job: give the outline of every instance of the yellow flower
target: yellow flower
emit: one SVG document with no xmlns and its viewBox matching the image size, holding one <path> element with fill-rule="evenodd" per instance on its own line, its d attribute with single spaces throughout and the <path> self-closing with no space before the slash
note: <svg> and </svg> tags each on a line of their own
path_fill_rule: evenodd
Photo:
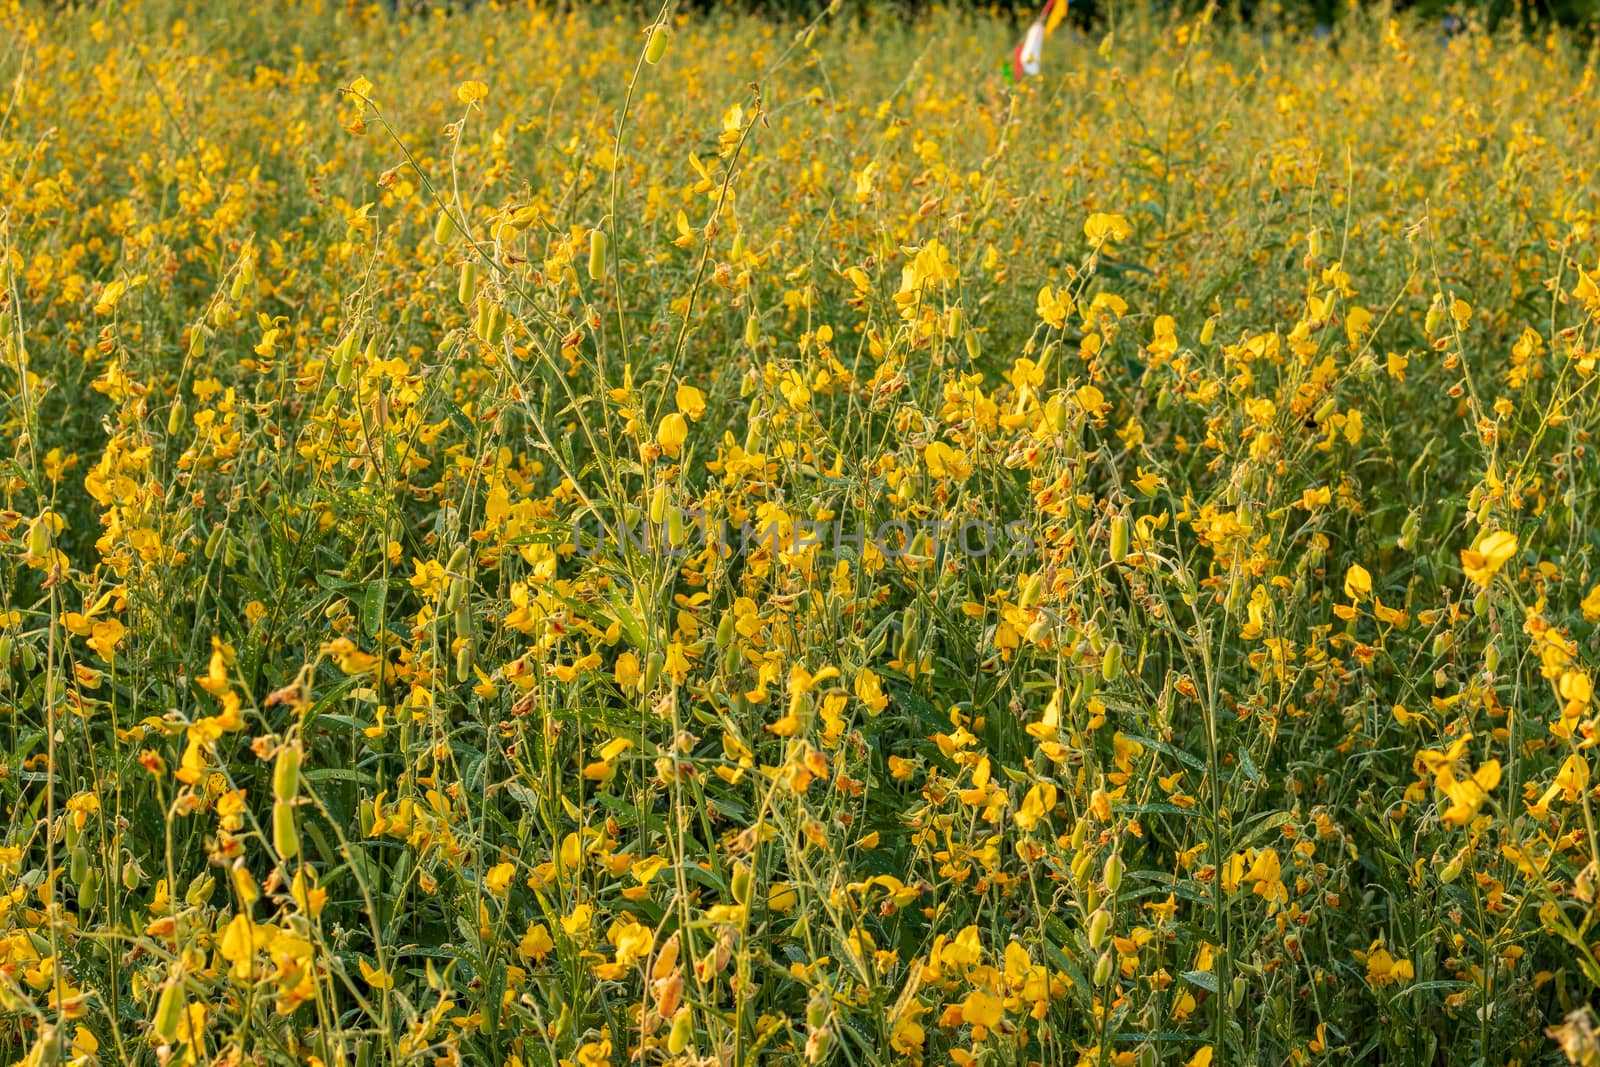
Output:
<svg viewBox="0 0 1600 1067">
<path fill-rule="evenodd" d="M 485 873 L 484 881 L 485 887 L 494 897 L 505 898 L 516 870 L 515 864 L 509 861 L 498 864 Z"/>
<path fill-rule="evenodd" d="M 1446 825 L 1463 826 L 1470 822 L 1500 782 L 1501 766 L 1497 759 L 1488 760 L 1475 771 L 1471 771 L 1464 758 L 1467 745 L 1471 738 L 1469 734 L 1453 742 L 1446 751 L 1424 750 L 1418 754 L 1418 762 L 1425 771 L 1434 776 L 1436 788 L 1451 802 L 1441 818 Z"/>
<path fill-rule="evenodd" d="M 981 1040 L 985 1036 L 984 1031 L 992 1029 L 998 1025 L 1003 1015 L 1003 1003 L 999 996 L 982 989 L 977 989 L 968 994 L 961 1006 L 962 1020 L 974 1028 L 974 1037 Z"/>
<path fill-rule="evenodd" d="M 615 948 L 615 960 L 618 965 L 626 967 L 638 960 L 648 956 L 654 945 L 653 932 L 648 927 L 629 919 L 619 921 L 613 924 L 608 932 L 608 936 Z"/>
<path fill-rule="evenodd" d="M 1358 959 L 1364 955 L 1368 982 L 1375 987 L 1408 982 L 1414 978 L 1414 967 L 1410 961 L 1404 959 L 1396 960 L 1382 945 L 1381 941 L 1375 941 L 1366 954 L 1357 953 Z"/>
<path fill-rule="evenodd" d="M 1586 306 L 1591 313 L 1600 314 L 1600 285 L 1595 278 L 1600 277 L 1600 270 L 1593 274 L 1579 269 L 1579 280 L 1572 293 L 1573 297 Z"/>
<path fill-rule="evenodd" d="M 1600 623 L 1600 584 L 1597 584 L 1589 591 L 1580 604 L 1580 610 L 1585 621 L 1592 623 Z"/>
<path fill-rule="evenodd" d="M 593 908 L 586 904 L 579 904 L 566 916 L 562 917 L 561 924 L 568 936 L 578 940 L 586 939 L 593 916 Z"/>
<path fill-rule="evenodd" d="M 1359 602 L 1371 593 L 1372 581 L 1370 573 L 1363 567 L 1359 565 L 1353 565 L 1348 568 L 1344 583 L 1344 594 L 1354 602 Z"/>
<path fill-rule="evenodd" d="M 676 391 L 675 400 L 678 410 L 692 420 L 699 420 L 705 412 L 706 402 L 703 393 L 697 388 L 685 384 L 679 386 Z"/>
<path fill-rule="evenodd" d="M 482 81 L 470 80 L 459 85 L 456 91 L 457 98 L 464 104 L 473 105 L 487 97 L 488 87 Z"/>
<path fill-rule="evenodd" d="M 684 415 L 673 411 L 663 417 L 657 432 L 657 444 L 668 457 L 677 458 L 687 438 L 688 425 Z"/>
<path fill-rule="evenodd" d="M 872 715 L 879 715 L 888 705 L 888 697 L 883 693 L 879 677 L 869 669 L 861 669 L 855 676 L 853 686 L 856 696 L 865 704 Z"/>
<path fill-rule="evenodd" d="M 638 861 L 631 865 L 630 870 L 634 878 L 641 884 L 647 884 L 667 866 L 668 861 L 660 855 L 654 855 Z"/>
<path fill-rule="evenodd" d="M 371 988 L 382 990 L 391 990 L 394 985 L 393 977 L 385 970 L 374 968 L 363 959 L 358 961 L 359 970 L 364 979 Z"/>
<path fill-rule="evenodd" d="M 1108 243 L 1126 240 L 1133 232 L 1126 218 L 1120 214 L 1097 213 L 1090 214 L 1084 225 L 1084 232 L 1093 247 L 1099 248 Z"/>
<path fill-rule="evenodd" d="M 1515 553 L 1518 547 L 1518 538 L 1506 531 L 1496 531 L 1480 535 L 1472 549 L 1463 549 L 1460 554 L 1463 569 L 1469 580 L 1482 587 L 1487 587 L 1494 576 Z"/>
<path fill-rule="evenodd" d="M 1042 820 L 1048 817 L 1055 806 L 1057 798 L 1057 791 L 1054 785 L 1046 782 L 1038 782 L 1030 788 L 1014 817 L 1018 826 L 1026 831 L 1031 831 Z"/>
<path fill-rule="evenodd" d="M 518 952 L 525 958 L 542 963 L 555 947 L 548 928 L 542 923 L 531 923 L 518 946 Z"/>
</svg>

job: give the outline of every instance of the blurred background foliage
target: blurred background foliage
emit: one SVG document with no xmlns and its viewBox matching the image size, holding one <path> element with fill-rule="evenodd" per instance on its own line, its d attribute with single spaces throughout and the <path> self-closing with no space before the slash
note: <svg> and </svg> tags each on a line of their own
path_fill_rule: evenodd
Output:
<svg viewBox="0 0 1600 1067">
<path fill-rule="evenodd" d="M 1519 26 L 1530 33 L 1547 22 L 1585 30 L 1592 35 L 1600 18 L 1600 0 L 1484 0 L 1478 3 L 1464 3 L 1459 0 L 1405 0 L 1393 3 L 1366 3 L 1355 0 L 1231 0 L 1215 5 L 1222 17 L 1267 28 L 1313 30 L 1330 28 L 1351 13 L 1408 15 L 1422 21 L 1437 21 L 1444 32 L 1453 32 L 1473 21 L 1495 31 Z M 969 8 L 977 12 L 1012 16 L 1023 26 L 1035 16 L 1042 4 L 1030 2 L 970 2 L 966 0 L 840 0 L 839 7 L 846 13 L 864 15 L 888 9 L 912 16 L 939 7 Z M 1160 0 L 1152 4 L 1138 0 L 1073 0 L 1068 22 L 1083 31 L 1106 27 L 1141 5 L 1169 11 L 1174 19 L 1191 16 L 1208 6 L 1208 0 Z M 779 17 L 812 17 L 829 6 L 830 0 L 744 0 L 745 5 Z M 726 7 L 730 0 L 684 0 L 685 7 L 707 9 Z"/>
</svg>

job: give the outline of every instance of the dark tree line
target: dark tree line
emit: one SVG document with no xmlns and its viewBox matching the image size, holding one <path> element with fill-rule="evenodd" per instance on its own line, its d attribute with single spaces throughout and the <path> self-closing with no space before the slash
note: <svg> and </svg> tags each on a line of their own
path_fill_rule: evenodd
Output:
<svg viewBox="0 0 1600 1067">
<path fill-rule="evenodd" d="M 1600 0 L 1395 0 L 1385 6 L 1397 12 L 1410 12 L 1423 18 L 1458 25 L 1470 17 L 1493 29 L 1514 21 L 1530 29 L 1547 22 L 1592 29 L 1600 19 Z M 1259 22 L 1265 12 L 1280 7 L 1286 20 L 1309 27 L 1334 24 L 1349 7 L 1347 0 L 1219 0 L 1221 15 L 1245 23 Z M 890 11 L 909 17 L 935 6 L 960 6 L 1010 15 L 1023 25 L 1036 15 L 1043 3 L 1018 0 L 843 0 L 844 9 L 855 14 Z M 1197 13 L 1206 6 L 1205 0 L 1072 0 L 1069 20 L 1085 29 L 1104 24 L 1119 4 L 1125 9 L 1141 3 L 1170 12 L 1176 17 Z M 734 4 L 776 17 L 811 17 L 828 7 L 829 0 L 679 0 L 682 7 L 711 11 Z M 644 0 L 643 6 L 654 6 L 653 0 Z M 1379 4 L 1363 3 L 1364 7 L 1377 8 Z"/>
</svg>

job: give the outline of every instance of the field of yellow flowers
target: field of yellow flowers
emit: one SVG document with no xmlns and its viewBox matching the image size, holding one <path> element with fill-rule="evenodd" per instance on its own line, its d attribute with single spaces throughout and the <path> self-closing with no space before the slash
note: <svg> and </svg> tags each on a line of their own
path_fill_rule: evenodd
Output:
<svg viewBox="0 0 1600 1067">
<path fill-rule="evenodd" d="M 502 4 L 395 19 L 376 6 L 127 0 L 70 12 L 0 1 L 0 1063 L 524 1067 L 683 1064 L 1219 1065 L 1600 1063 L 1596 662 L 1600 655 L 1600 79 L 1594 50 L 1573 38 L 1462 34 L 1356 13 L 1330 39 L 1141 15 L 1050 41 L 1043 76 L 1013 87 L 996 74 L 1017 27 L 969 15 L 775 22 L 726 13 Z"/>
</svg>

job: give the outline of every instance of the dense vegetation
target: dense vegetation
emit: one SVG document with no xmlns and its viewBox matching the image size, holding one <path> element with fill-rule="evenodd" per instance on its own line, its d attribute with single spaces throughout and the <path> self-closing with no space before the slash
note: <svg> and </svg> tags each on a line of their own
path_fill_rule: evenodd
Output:
<svg viewBox="0 0 1600 1067">
<path fill-rule="evenodd" d="M 0 1062 L 615 1065 L 630 1063 L 1596 1064 L 1595 658 L 1600 647 L 1599 154 L 1595 55 L 1561 32 L 1530 38 L 1350 14 L 1328 39 L 1133 14 L 1098 35 L 1053 37 L 1041 78 L 1010 88 L 995 73 L 1017 30 L 1009 19 L 938 11 L 917 22 L 531 6 L 392 20 L 378 7 L 131 2 L 62 14 L 0 1 Z"/>
</svg>

